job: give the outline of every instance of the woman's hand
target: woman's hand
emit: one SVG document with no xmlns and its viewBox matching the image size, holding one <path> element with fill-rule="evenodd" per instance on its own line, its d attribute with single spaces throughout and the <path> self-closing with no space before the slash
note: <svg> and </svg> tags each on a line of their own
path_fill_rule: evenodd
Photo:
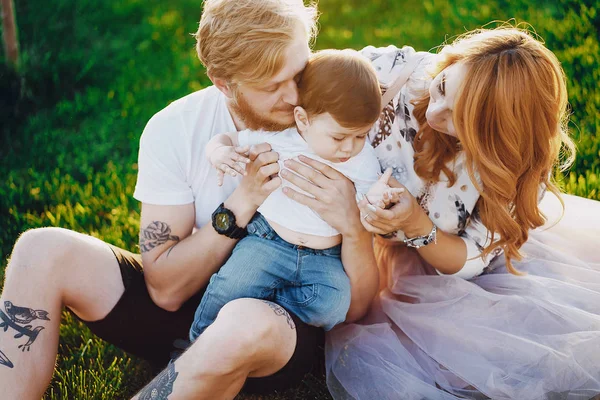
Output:
<svg viewBox="0 0 600 400">
<path fill-rule="evenodd" d="M 410 237 L 406 232 L 419 232 L 422 230 L 420 225 L 424 217 L 428 219 L 424 211 L 409 191 L 401 184 L 391 177 L 391 171 L 387 169 L 382 178 L 391 188 L 402 189 L 402 191 L 396 190 L 394 200 L 398 200 L 391 208 L 387 209 L 382 208 L 370 203 L 368 198 L 365 198 L 358 203 L 362 218 L 361 221 L 364 227 L 370 232 L 384 235 L 401 230 Z"/>
<path fill-rule="evenodd" d="M 251 147 L 248 153 L 248 157 L 250 161 L 246 166 L 245 170 L 246 174 L 242 180 L 238 188 L 243 192 L 245 201 L 248 201 L 255 209 L 259 207 L 269 195 L 281 185 L 281 180 L 277 175 L 279 172 L 279 166 L 278 162 L 279 157 L 278 153 L 271 151 L 271 146 L 265 142 Z"/>
<path fill-rule="evenodd" d="M 300 162 L 288 159 L 284 165 L 292 171 L 283 170 L 281 174 L 283 178 L 313 196 L 314 198 L 300 193 L 288 187 L 284 188 L 284 193 L 292 199 L 309 207 L 320 215 L 327 223 L 340 232 L 343 236 L 355 234 L 359 231 L 364 231 L 360 222 L 359 211 L 356 202 L 356 191 L 352 182 L 341 173 L 327 165 L 304 156 L 299 156 Z"/>
<path fill-rule="evenodd" d="M 392 205 L 400 201 L 400 196 L 406 190 L 403 188 L 394 188 L 389 186 L 389 181 L 392 173 L 392 169 L 388 168 L 375 184 L 372 185 L 366 195 L 366 199 L 370 204 L 378 206 L 380 208 L 388 208 Z"/>
</svg>

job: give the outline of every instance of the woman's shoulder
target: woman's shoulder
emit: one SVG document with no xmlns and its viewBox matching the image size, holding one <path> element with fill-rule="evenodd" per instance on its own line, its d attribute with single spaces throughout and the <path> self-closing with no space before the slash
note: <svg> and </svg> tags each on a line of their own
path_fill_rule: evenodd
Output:
<svg viewBox="0 0 600 400">
<path fill-rule="evenodd" d="M 406 46 L 399 48 L 393 45 L 385 47 L 380 47 L 368 46 L 359 51 L 361 54 L 370 60 L 376 71 L 379 81 L 383 87 L 391 85 L 401 72 L 410 59 L 417 54 L 414 48 L 410 46 Z M 427 76 L 425 72 L 427 70 L 426 66 L 432 63 L 433 59 L 435 58 L 435 54 L 427 54 L 422 59 L 411 78 Z"/>
</svg>

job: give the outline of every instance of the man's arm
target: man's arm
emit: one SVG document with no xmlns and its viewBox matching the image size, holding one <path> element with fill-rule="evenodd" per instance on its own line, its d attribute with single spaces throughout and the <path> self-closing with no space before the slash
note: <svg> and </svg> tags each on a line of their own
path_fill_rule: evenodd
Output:
<svg viewBox="0 0 600 400">
<path fill-rule="evenodd" d="M 142 204 L 140 243 L 146 282 L 150 294 L 156 304 L 165 309 L 172 311 L 176 310 L 190 297 L 207 284 L 210 277 L 226 261 L 237 241 L 218 234 L 213 228 L 211 224 L 207 224 L 192 234 L 195 218 L 195 208 L 194 203 L 180 206 L 159 206 L 146 204 Z M 271 152 L 268 144 L 254 146 L 249 155 L 252 162 L 248 165 L 247 174 L 238 187 L 224 203 L 235 214 L 237 224 L 242 227 L 246 226 L 264 199 L 282 183 L 279 178 L 269 178 L 278 172 L 277 153 Z"/>
<path fill-rule="evenodd" d="M 286 167 L 303 177 L 282 170 L 282 175 L 285 179 L 314 196 L 314 198 L 301 194 L 289 188 L 283 188 L 286 195 L 302 204 L 306 205 L 315 211 L 329 224 L 342 234 L 342 262 L 351 283 L 351 303 L 346 321 L 353 321 L 362 317 L 367 311 L 379 288 L 379 275 L 374 255 L 372 241 L 372 235 L 365 230 L 360 221 L 360 213 L 356 203 L 354 185 L 342 174 L 329 166 L 305 157 L 301 156 L 300 160 L 309 166 L 290 160 L 286 161 Z"/>
<path fill-rule="evenodd" d="M 216 233 L 211 224 L 207 224 L 192 235 L 195 216 L 195 207 L 193 203 L 181 206 L 157 206 L 142 203 L 140 243 L 146 282 L 150 295 L 155 303 L 166 310 L 173 311 L 177 310 L 183 302 L 207 283 L 210 277 L 226 260 L 237 241 Z M 233 211 L 239 224 L 244 227 L 256 210 L 250 206 L 235 200 L 241 196 L 235 193 L 224 203 Z"/>
<path fill-rule="evenodd" d="M 343 234 L 342 251 L 342 262 L 351 282 L 351 301 L 350 308 L 346 317 L 346 322 L 353 322 L 363 317 L 366 313 L 379 288 L 379 275 L 373 249 L 372 235 L 363 228 L 359 221 L 357 226 L 348 230 Z"/>
</svg>

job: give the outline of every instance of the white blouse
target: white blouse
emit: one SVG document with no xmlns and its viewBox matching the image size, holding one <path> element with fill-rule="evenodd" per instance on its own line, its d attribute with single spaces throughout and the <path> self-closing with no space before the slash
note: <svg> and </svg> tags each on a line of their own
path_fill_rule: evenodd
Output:
<svg viewBox="0 0 600 400">
<path fill-rule="evenodd" d="M 492 233 L 481 223 L 476 206 L 480 195 L 469 176 L 465 163 L 465 154 L 461 151 L 449 167 L 456 175 L 457 179 L 453 186 L 447 187 L 447 179 L 442 173 L 442 179 L 436 183 L 427 182 L 419 177 L 414 170 L 414 151 L 413 142 L 418 130 L 418 124 L 413 114 L 412 100 L 422 95 L 429 87 L 432 77 L 428 72 L 429 67 L 433 65 L 436 55 L 432 54 L 425 57 L 412 74 L 407 83 L 386 107 L 369 134 L 370 141 L 375 150 L 383 170 L 392 168 L 394 177 L 413 195 L 435 225 L 445 232 L 457 235 L 463 239 L 467 247 L 467 263 L 454 275 L 467 279 L 480 275 L 494 258 L 503 251 L 498 247 L 486 257 L 482 257 L 482 251 L 490 242 Z M 391 85 L 415 50 L 409 46 L 399 49 L 394 46 L 379 48 L 368 46 L 360 52 L 372 61 L 383 88 Z M 394 234 L 392 240 L 403 240 L 406 236 L 400 231 Z M 500 235 L 494 234 L 494 240 L 498 239 Z"/>
</svg>

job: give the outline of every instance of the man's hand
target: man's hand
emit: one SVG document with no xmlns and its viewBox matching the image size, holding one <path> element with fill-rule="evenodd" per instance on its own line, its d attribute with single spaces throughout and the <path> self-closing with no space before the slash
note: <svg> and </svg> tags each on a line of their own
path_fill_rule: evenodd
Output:
<svg viewBox="0 0 600 400">
<path fill-rule="evenodd" d="M 285 166 L 295 173 L 283 169 L 282 177 L 314 197 L 302 194 L 290 188 L 284 188 L 284 193 L 294 200 L 309 207 L 320 215 L 327 223 L 340 232 L 343 236 L 355 234 L 359 231 L 364 231 L 361 225 L 359 212 L 356 202 L 356 192 L 353 183 L 341 173 L 327 165 L 304 156 L 299 156 L 300 162 L 289 160 L 285 161 Z"/>
<path fill-rule="evenodd" d="M 245 175 L 238 188 L 244 192 L 244 198 L 254 206 L 258 208 L 269 195 L 281 185 L 281 179 L 278 177 L 279 169 L 278 161 L 279 157 L 278 153 L 271 151 L 271 146 L 266 143 L 261 143 L 250 148 L 248 152 L 248 157 L 250 161 L 246 166 Z"/>
<path fill-rule="evenodd" d="M 250 163 L 250 159 L 246 155 L 250 149 L 249 146 L 239 147 L 222 145 L 212 151 L 209 156 L 210 163 L 217 169 L 217 182 L 220 187 L 223 184 L 224 174 L 227 174 L 233 177 L 237 176 L 237 174 L 246 175 L 246 164 Z"/>
</svg>

